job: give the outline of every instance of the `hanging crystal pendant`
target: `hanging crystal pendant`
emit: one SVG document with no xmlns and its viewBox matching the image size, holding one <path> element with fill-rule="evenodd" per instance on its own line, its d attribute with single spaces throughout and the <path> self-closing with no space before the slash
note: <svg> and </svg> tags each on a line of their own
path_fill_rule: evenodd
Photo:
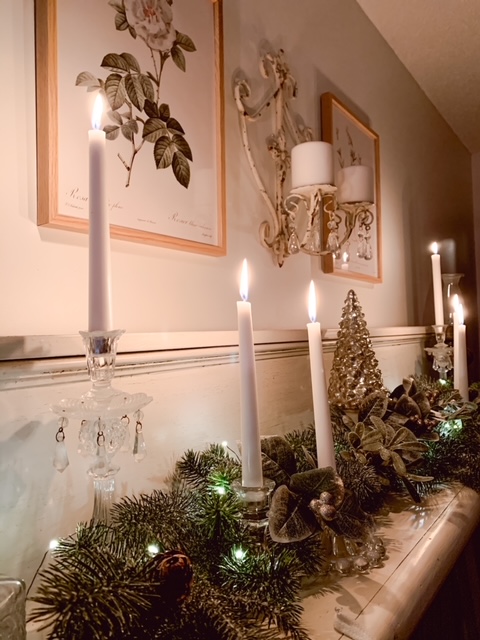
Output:
<svg viewBox="0 0 480 640">
<path fill-rule="evenodd" d="M 58 430 L 55 437 L 56 441 L 55 451 L 53 461 L 54 468 L 61 473 L 69 466 L 69 462 L 68 455 L 65 443 L 65 438 L 64 429 L 68 424 L 68 420 L 65 416 L 58 419 Z"/>
<path fill-rule="evenodd" d="M 370 235 L 366 235 L 365 240 L 365 244 L 364 259 L 367 260 L 371 260 L 373 257 L 373 250 L 370 241 Z"/>
<path fill-rule="evenodd" d="M 363 233 L 359 232 L 358 235 L 358 242 L 356 256 L 363 259 L 365 256 L 365 252 L 366 248 L 365 244 L 365 239 Z"/>
<path fill-rule="evenodd" d="M 91 469 L 92 473 L 97 476 L 103 476 L 107 474 L 108 470 L 108 462 L 105 444 L 105 436 L 101 428 L 102 426 L 100 420 L 95 423 L 98 428 L 97 441 L 96 439 L 97 446 L 96 459 Z"/>
<path fill-rule="evenodd" d="M 125 452 L 129 451 L 130 447 L 129 442 L 130 444 L 130 432 L 129 428 L 130 422 L 130 418 L 126 415 L 121 417 L 120 423 L 124 430 L 124 437 L 123 442 L 119 450 L 121 452 Z"/>
<path fill-rule="evenodd" d="M 298 236 L 295 230 L 293 230 L 290 235 L 288 241 L 288 250 L 289 254 L 295 254 L 299 253 L 300 249 L 300 246 Z"/>
<path fill-rule="evenodd" d="M 143 426 L 141 421 L 143 418 L 143 412 L 139 410 L 135 412 L 134 416 L 136 420 L 135 436 L 133 452 L 133 455 L 135 462 L 141 462 L 146 456 L 146 446 L 143 434 Z"/>
<path fill-rule="evenodd" d="M 334 218 L 330 218 L 329 222 L 327 224 L 327 228 L 329 229 L 329 233 L 327 238 L 326 247 L 327 250 L 337 255 L 340 249 L 339 238 L 337 233 L 338 229 L 338 225 Z"/>
</svg>

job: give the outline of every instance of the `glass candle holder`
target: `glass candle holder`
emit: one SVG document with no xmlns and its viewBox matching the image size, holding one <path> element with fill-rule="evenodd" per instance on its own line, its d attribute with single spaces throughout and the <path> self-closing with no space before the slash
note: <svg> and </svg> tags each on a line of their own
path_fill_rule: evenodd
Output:
<svg viewBox="0 0 480 640">
<path fill-rule="evenodd" d="M 445 324 L 448 325 L 453 324 L 454 302 L 454 296 L 458 294 L 459 302 L 462 303 L 462 294 L 460 286 L 460 281 L 464 274 L 460 273 L 442 273 L 443 291 L 444 314 Z"/>
</svg>

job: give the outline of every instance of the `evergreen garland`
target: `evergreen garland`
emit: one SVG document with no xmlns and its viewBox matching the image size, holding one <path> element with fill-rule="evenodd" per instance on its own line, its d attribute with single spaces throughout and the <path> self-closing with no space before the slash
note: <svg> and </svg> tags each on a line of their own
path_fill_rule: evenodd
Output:
<svg viewBox="0 0 480 640">
<path fill-rule="evenodd" d="M 41 581 L 32 599 L 37 605 L 30 618 L 45 623 L 51 639 L 106 640 L 114 639 L 211 640 L 308 640 L 308 635 L 302 627 L 301 585 L 308 576 L 316 576 L 324 568 L 326 551 L 321 530 L 303 541 L 283 544 L 272 541 L 267 530 L 262 539 L 243 523 L 238 499 L 229 486 L 241 473 L 240 461 L 219 445 L 212 445 L 202 452 L 187 451 L 177 463 L 166 490 L 123 499 L 112 508 L 112 525 L 80 524 L 74 534 L 60 542 L 51 565 L 40 573 Z M 356 424 L 338 409 L 332 410 L 338 472 L 345 486 L 345 498 L 333 522 L 324 526 L 358 539 L 371 527 L 373 515 L 386 505 L 392 492 L 407 490 L 415 500 L 442 483 L 458 481 L 480 492 L 480 416 L 478 402 L 462 402 L 456 390 L 421 377 L 396 389 L 389 398 L 373 393 L 360 408 L 361 423 Z M 297 472 L 304 473 L 315 467 L 315 433 L 312 425 L 284 436 L 294 455 Z"/>
</svg>

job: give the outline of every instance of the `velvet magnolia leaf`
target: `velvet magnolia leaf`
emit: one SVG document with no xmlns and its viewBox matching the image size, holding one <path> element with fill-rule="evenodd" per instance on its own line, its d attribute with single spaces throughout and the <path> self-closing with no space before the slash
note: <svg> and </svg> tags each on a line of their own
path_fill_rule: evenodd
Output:
<svg viewBox="0 0 480 640">
<path fill-rule="evenodd" d="M 291 475 L 295 474 L 297 470 L 296 465 L 295 457 L 293 449 L 285 439 L 279 436 L 270 436 L 261 439 L 262 465 L 264 476 L 274 481 L 277 486 L 285 484 L 289 484 Z"/>
<path fill-rule="evenodd" d="M 370 394 L 361 401 L 360 404 L 358 416 L 358 421 L 367 423 L 373 415 L 382 418 L 385 414 L 388 404 L 388 399 L 384 392 L 380 391 L 377 391 Z"/>
<path fill-rule="evenodd" d="M 385 424 L 390 425 L 395 431 L 401 427 L 405 426 L 410 419 L 409 417 L 401 414 L 394 411 L 388 415 L 385 420 Z"/>
<path fill-rule="evenodd" d="M 412 396 L 412 400 L 416 402 L 420 410 L 422 417 L 426 417 L 431 410 L 431 405 L 429 400 L 427 396 L 423 391 L 419 391 Z"/>
<path fill-rule="evenodd" d="M 407 471 L 405 463 L 400 455 L 396 451 L 391 451 L 391 459 L 393 463 L 393 466 L 396 472 L 400 476 L 407 476 Z"/>
<path fill-rule="evenodd" d="M 351 417 L 345 414 L 343 414 L 342 417 L 342 421 L 344 425 L 348 428 L 352 430 L 354 430 L 355 426 L 355 423 Z"/>
<path fill-rule="evenodd" d="M 390 395 L 391 399 L 399 399 L 403 394 L 409 395 L 413 395 L 416 391 L 416 386 L 413 377 L 404 377 L 402 383 L 402 384 L 398 386 L 394 389 Z"/>
<path fill-rule="evenodd" d="M 292 475 L 290 482 L 290 489 L 295 492 L 301 494 L 309 500 L 319 498 L 322 493 L 326 492 L 332 495 L 332 504 L 337 508 L 343 502 L 345 492 L 343 482 L 340 477 L 332 467 L 327 467 L 320 469 L 314 469 Z"/>
<path fill-rule="evenodd" d="M 382 434 L 378 431 L 374 429 L 365 432 L 361 440 L 361 447 L 364 451 L 368 452 L 373 452 L 378 451 L 383 444 L 384 439 Z"/>
<path fill-rule="evenodd" d="M 272 540 L 276 542 L 283 543 L 298 542 L 304 540 L 315 533 L 319 527 L 314 515 L 305 503 L 301 496 L 290 491 L 287 486 L 281 485 L 273 494 L 271 506 L 269 512 L 269 529 Z"/>
<path fill-rule="evenodd" d="M 406 416 L 412 417 L 416 416 L 421 417 L 421 411 L 418 405 L 414 399 L 405 394 L 400 397 L 395 406 L 395 411 L 402 414 Z"/>
</svg>

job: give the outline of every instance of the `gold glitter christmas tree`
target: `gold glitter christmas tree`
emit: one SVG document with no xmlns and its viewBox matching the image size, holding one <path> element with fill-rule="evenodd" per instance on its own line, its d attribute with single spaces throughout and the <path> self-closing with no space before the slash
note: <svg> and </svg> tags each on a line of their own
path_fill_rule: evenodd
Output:
<svg viewBox="0 0 480 640">
<path fill-rule="evenodd" d="M 342 318 L 339 324 L 340 329 L 337 335 L 337 341 L 330 378 L 328 393 L 331 404 L 346 409 L 358 409 L 363 398 L 375 391 L 379 391 L 384 389 L 382 377 L 375 354 L 371 344 L 370 336 L 362 309 L 355 292 L 350 290 L 345 301 L 345 305 L 342 311 Z"/>
</svg>

